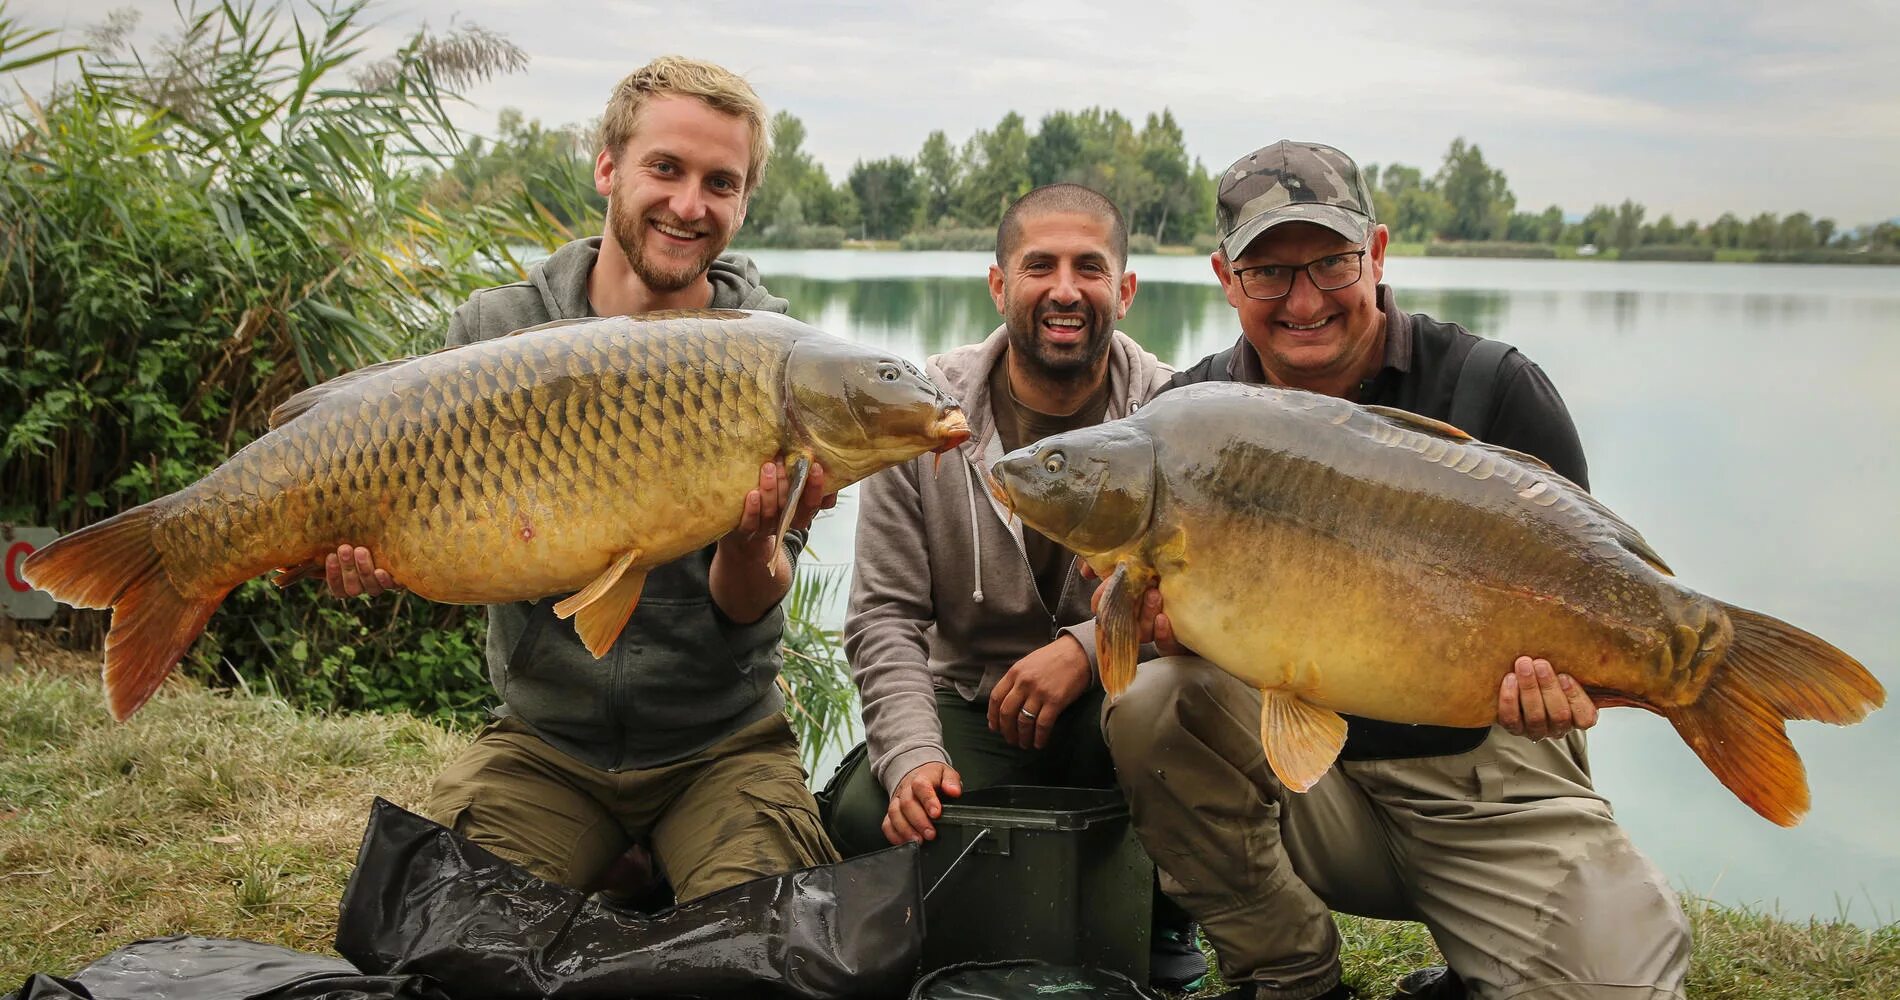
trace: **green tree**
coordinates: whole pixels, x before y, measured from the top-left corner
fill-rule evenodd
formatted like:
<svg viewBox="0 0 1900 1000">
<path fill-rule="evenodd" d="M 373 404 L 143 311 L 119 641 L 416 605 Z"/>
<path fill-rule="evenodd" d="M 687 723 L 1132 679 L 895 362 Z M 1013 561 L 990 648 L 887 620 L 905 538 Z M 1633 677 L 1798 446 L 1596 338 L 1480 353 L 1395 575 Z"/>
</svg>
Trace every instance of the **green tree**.
<svg viewBox="0 0 1900 1000">
<path fill-rule="evenodd" d="M 1158 243 L 1183 242 L 1204 228 L 1212 228 L 1212 184 L 1201 165 L 1187 156 L 1184 133 L 1169 109 L 1149 115 L 1139 136 L 1140 160 L 1145 198 L 1135 205 L 1123 207 L 1136 231 L 1150 233 Z"/>
<path fill-rule="evenodd" d="M 916 162 L 919 186 L 918 213 L 914 228 L 927 229 L 953 222 L 957 192 L 961 182 L 961 162 L 943 130 L 935 130 L 929 134 L 919 153 Z"/>
<path fill-rule="evenodd" d="M 1812 217 L 1807 212 L 1796 212 L 1784 218 L 1781 222 L 1775 238 L 1775 250 L 1796 251 L 1813 249 L 1819 245 L 1819 240 Z"/>
<path fill-rule="evenodd" d="M 747 211 L 746 229 L 753 237 L 765 237 L 774 226 L 820 225 L 855 227 L 858 220 L 856 199 L 848 189 L 834 186 L 824 168 L 803 148 L 808 133 L 802 121 L 790 112 L 782 111 L 773 117 L 771 124 L 771 155 L 761 183 L 753 192 Z M 795 223 L 778 215 L 787 194 L 795 195 L 803 218 Z"/>
<path fill-rule="evenodd" d="M 1515 202 L 1503 172 L 1487 165 L 1479 147 L 1460 138 L 1454 140 L 1434 181 L 1435 189 L 1449 207 L 1449 214 L 1438 234 L 1446 239 L 1467 240 L 1501 239 L 1506 234 Z"/>
<path fill-rule="evenodd" d="M 1564 233 L 1565 227 L 1561 209 L 1553 204 L 1541 213 L 1518 212 L 1512 214 L 1506 238 L 1514 241 L 1544 243 L 1558 243 Z"/>
<path fill-rule="evenodd" d="M 1619 250 L 1629 249 L 1640 245 L 1645 208 L 1627 198 L 1616 209 L 1609 237 L 1609 244 Z"/>
<path fill-rule="evenodd" d="M 980 130 L 965 144 L 963 156 L 963 180 L 956 193 L 956 214 L 962 224 L 977 228 L 994 227 L 1009 203 L 1033 187 L 1028 166 L 1028 136 L 1022 116 L 1012 111 L 1005 115 L 993 130 Z"/>
<path fill-rule="evenodd" d="M 1742 246 L 1751 249 L 1779 249 L 1776 245 L 1780 229 L 1778 217 L 1771 213 L 1763 212 L 1752 218 L 1746 225 L 1744 230 Z"/>
<path fill-rule="evenodd" d="M 491 141 L 474 136 L 429 183 L 428 198 L 433 205 L 466 207 L 519 198 L 545 212 L 568 232 L 577 234 L 597 231 L 606 207 L 606 199 L 595 191 L 592 178 L 595 151 L 592 131 L 576 126 L 548 129 L 537 120 L 526 120 L 518 109 L 504 108 L 498 116 L 496 137 Z"/>
<path fill-rule="evenodd" d="M 903 157 L 891 157 L 880 160 L 856 163 L 848 182 L 862 213 L 862 231 L 866 237 L 881 239 L 896 239 L 907 231 L 921 204 L 921 189 L 914 166 Z"/>
</svg>

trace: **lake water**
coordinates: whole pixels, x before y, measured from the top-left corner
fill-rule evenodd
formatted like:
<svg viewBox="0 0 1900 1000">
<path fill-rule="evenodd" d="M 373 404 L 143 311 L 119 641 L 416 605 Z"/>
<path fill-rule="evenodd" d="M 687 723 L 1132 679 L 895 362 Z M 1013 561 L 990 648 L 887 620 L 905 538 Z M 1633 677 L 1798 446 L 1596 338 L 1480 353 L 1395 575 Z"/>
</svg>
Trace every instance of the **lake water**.
<svg viewBox="0 0 1900 1000">
<path fill-rule="evenodd" d="M 1393 258 L 1386 273 L 1402 305 L 1515 344 L 1544 368 L 1564 395 L 1586 446 L 1595 494 L 1642 531 L 1690 587 L 1800 624 L 1862 660 L 1890 690 L 1900 688 L 1900 358 L 1900 268 Z M 1683 889 L 1796 917 L 1844 915 L 1863 924 L 1900 920 L 1900 705 L 1851 728 L 1791 722 L 1790 733 L 1807 766 L 1815 805 L 1801 826 L 1783 830 L 1757 817 L 1719 785 L 1661 717 L 1630 709 L 1609 710 L 1592 735 L 1592 770 L 1634 839 Z M 913 360 L 979 339 L 999 322 L 984 285 L 986 254 L 756 251 L 769 287 L 791 299 L 793 314 L 835 334 L 884 345 Z M 1129 265 L 1141 277 L 1136 302 L 1122 327 L 1164 360 L 1181 367 L 1232 343 L 1239 332 L 1204 257 L 1137 257 Z M 853 506 L 849 493 L 814 529 L 812 559 L 844 569 L 851 559 Z"/>
</svg>

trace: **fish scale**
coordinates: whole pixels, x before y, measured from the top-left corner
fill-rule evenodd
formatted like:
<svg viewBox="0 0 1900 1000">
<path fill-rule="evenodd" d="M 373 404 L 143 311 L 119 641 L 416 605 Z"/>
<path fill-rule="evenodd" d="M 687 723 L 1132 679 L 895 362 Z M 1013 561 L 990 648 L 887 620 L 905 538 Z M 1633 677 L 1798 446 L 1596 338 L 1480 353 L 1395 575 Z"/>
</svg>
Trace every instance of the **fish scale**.
<svg viewBox="0 0 1900 1000">
<path fill-rule="evenodd" d="M 562 322 L 425 356 L 372 366 L 304 392 L 274 412 L 270 431 L 188 488 L 74 533 L 41 550 L 24 570 L 57 598 L 78 606 L 116 609 L 107 644 L 107 689 L 113 712 L 123 719 L 149 696 L 234 585 L 278 566 L 308 573 L 342 543 L 368 546 L 379 564 L 419 597 L 463 603 L 498 603 L 583 591 L 588 600 L 561 603 L 598 656 L 630 614 L 648 568 L 701 548 L 735 527 L 763 463 L 780 460 L 799 470 L 821 465 L 831 491 L 928 450 L 946 450 L 968 436 L 957 405 L 895 356 L 833 338 L 777 313 L 700 311 Z"/>
</svg>

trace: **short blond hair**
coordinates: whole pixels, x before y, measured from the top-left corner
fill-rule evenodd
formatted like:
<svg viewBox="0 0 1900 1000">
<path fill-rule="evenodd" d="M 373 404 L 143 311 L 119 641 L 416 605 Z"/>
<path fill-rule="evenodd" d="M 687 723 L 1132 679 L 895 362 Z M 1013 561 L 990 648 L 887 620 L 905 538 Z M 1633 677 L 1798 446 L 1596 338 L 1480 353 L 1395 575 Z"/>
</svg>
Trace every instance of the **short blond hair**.
<svg viewBox="0 0 1900 1000">
<path fill-rule="evenodd" d="M 625 143 L 633 136 L 641 110 L 652 98 L 677 95 L 696 97 L 717 111 L 743 119 L 750 134 L 750 158 L 743 188 L 748 196 L 762 178 L 769 151 L 765 106 L 750 85 L 741 76 L 713 63 L 672 55 L 660 57 L 629 74 L 616 86 L 602 119 L 599 131 L 600 145 L 617 159 Z"/>
</svg>

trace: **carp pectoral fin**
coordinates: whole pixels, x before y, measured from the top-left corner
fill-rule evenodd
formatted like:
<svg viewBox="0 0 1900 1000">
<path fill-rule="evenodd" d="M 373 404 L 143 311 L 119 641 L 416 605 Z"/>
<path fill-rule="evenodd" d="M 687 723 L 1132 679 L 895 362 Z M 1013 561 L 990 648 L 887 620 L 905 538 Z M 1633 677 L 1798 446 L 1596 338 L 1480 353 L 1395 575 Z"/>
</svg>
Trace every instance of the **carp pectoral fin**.
<svg viewBox="0 0 1900 1000">
<path fill-rule="evenodd" d="M 788 464 L 787 471 L 791 479 L 788 505 L 781 515 L 774 537 L 774 544 L 768 557 L 768 564 L 775 577 L 777 562 L 777 553 L 801 504 L 801 499 L 812 468 L 812 460 L 807 456 L 799 456 Z"/>
<path fill-rule="evenodd" d="M 602 658 L 618 636 L 637 605 L 647 575 L 645 570 L 633 568 L 640 554 L 638 550 L 631 550 L 617 559 L 609 568 L 582 590 L 557 603 L 553 610 L 558 618 L 574 618 L 576 630 L 589 652 L 597 659 Z"/>
<path fill-rule="evenodd" d="M 1098 611 L 1097 649 L 1100 675 L 1105 692 L 1111 700 L 1119 697 L 1133 682 L 1139 649 L 1138 636 L 1137 603 L 1145 594 L 1145 579 L 1138 580 L 1127 562 L 1118 565 L 1104 583 Z"/>
<path fill-rule="evenodd" d="M 322 561 L 289 567 L 281 567 L 273 571 L 271 582 L 277 588 L 286 588 L 303 579 L 324 576 L 325 568 Z"/>
<path fill-rule="evenodd" d="M 1335 712 L 1307 702 L 1286 691 L 1262 690 L 1261 738 L 1271 769 L 1285 786 L 1296 792 L 1307 792 L 1331 768 L 1345 741 L 1347 726 L 1345 720 Z"/>
</svg>

